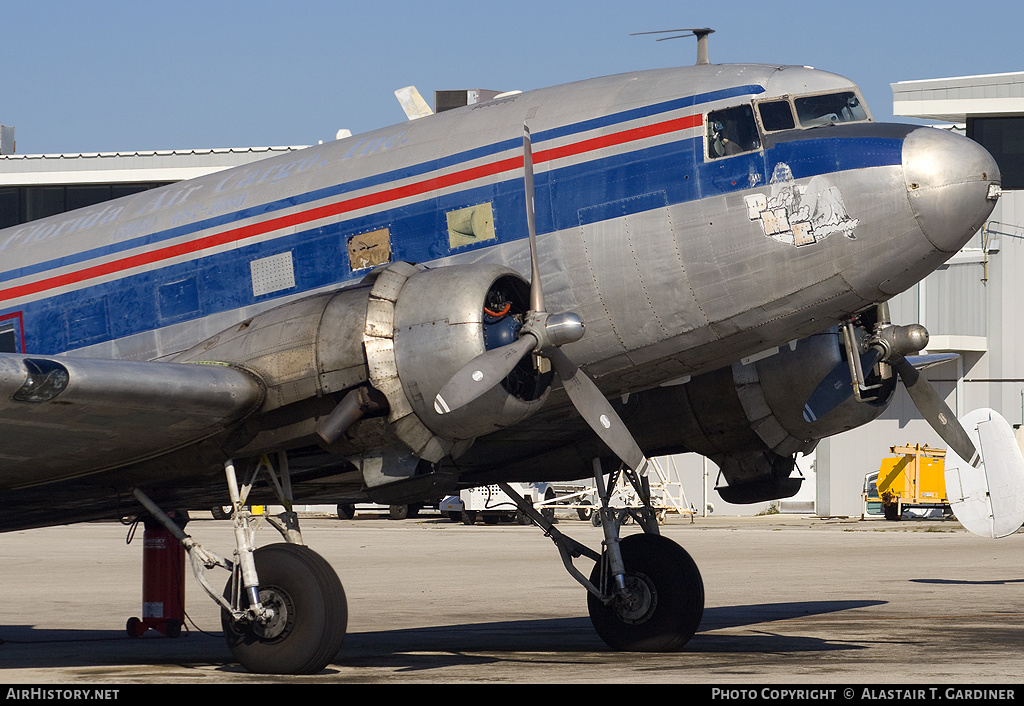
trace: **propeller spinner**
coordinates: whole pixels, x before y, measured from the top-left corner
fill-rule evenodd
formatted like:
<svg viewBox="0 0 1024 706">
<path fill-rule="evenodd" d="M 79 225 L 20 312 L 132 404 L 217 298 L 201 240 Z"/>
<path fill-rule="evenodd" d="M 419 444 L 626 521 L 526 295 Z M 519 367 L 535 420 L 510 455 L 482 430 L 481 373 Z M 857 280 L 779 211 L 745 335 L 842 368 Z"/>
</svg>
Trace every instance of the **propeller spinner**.
<svg viewBox="0 0 1024 706">
<path fill-rule="evenodd" d="M 586 330 L 580 315 L 573 312 L 549 314 L 545 307 L 538 260 L 534 200 L 532 142 L 528 126 L 524 125 L 523 147 L 526 211 L 532 270 L 530 308 L 516 341 L 487 351 L 472 360 L 452 376 L 435 397 L 434 407 L 437 414 L 446 414 L 470 403 L 501 382 L 526 355 L 535 354 L 549 360 L 575 408 L 606 445 L 630 468 L 641 473 L 646 473 L 646 458 L 624 423 L 592 380 L 561 350 L 560 346 L 580 340 Z"/>
</svg>

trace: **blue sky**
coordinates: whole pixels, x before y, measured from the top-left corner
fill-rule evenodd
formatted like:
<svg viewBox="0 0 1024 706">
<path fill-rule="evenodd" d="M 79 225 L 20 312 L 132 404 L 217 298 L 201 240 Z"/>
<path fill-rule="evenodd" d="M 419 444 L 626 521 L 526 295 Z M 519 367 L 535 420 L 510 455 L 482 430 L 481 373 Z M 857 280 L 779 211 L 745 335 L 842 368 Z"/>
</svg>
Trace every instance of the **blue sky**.
<svg viewBox="0 0 1024 706">
<path fill-rule="evenodd" d="M 845 75 L 859 84 L 877 120 L 892 120 L 892 81 L 1024 70 L 1024 1 L 1004 0 L 970 3 L 945 0 L 869 0 L 817 3 L 795 0 L 684 2 L 677 0 L 519 0 L 512 2 L 450 0 L 347 2 L 320 0 L 175 0 L 0 0 L 1 124 L 15 126 L 19 153 L 42 153 L 310 144 L 332 139 L 340 127 L 357 133 L 405 120 L 392 91 L 412 83 L 432 103 L 434 90 L 459 88 L 528 89 L 621 72 L 694 63 L 694 39 L 659 42 L 629 33 L 694 26 L 712 26 L 710 53 L 713 63 L 753 62 L 809 65 Z"/>
</svg>

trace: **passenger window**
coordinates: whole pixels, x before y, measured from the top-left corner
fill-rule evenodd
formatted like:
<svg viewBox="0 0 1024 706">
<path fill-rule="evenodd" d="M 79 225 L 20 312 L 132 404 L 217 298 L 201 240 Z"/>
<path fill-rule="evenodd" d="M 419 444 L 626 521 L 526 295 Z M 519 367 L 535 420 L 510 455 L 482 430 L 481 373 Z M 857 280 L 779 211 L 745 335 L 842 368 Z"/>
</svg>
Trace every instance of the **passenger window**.
<svg viewBox="0 0 1024 706">
<path fill-rule="evenodd" d="M 742 153 L 760 148 L 759 137 L 750 104 L 709 113 L 707 125 L 708 133 L 708 155 L 711 159 Z"/>
<path fill-rule="evenodd" d="M 766 132 L 793 129 L 795 128 L 795 123 L 792 111 L 789 102 L 785 100 L 780 101 L 764 102 L 759 104 L 759 111 L 762 124 Z"/>
<path fill-rule="evenodd" d="M 853 121 L 867 120 L 868 116 L 857 95 L 853 91 L 796 98 L 794 101 L 799 121 L 803 127 L 813 127 Z"/>
<path fill-rule="evenodd" d="M 0 324 L 0 352 L 14 353 L 18 352 L 18 343 L 16 330 L 13 324 Z"/>
</svg>

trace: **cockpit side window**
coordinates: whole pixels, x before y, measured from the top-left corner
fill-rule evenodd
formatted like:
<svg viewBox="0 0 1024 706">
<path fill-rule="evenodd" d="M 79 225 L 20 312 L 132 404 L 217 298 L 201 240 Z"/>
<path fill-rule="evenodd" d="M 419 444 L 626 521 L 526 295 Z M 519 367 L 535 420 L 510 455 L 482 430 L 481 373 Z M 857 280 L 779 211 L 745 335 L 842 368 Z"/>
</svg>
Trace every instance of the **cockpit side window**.
<svg viewBox="0 0 1024 706">
<path fill-rule="evenodd" d="M 795 129 L 795 123 L 790 103 L 786 100 L 780 100 L 760 103 L 758 107 L 762 125 L 766 132 Z"/>
<path fill-rule="evenodd" d="M 802 97 L 796 98 L 794 102 L 799 122 L 804 127 L 813 127 L 853 121 L 867 120 L 868 116 L 857 95 L 853 91 L 842 92 Z"/>
<path fill-rule="evenodd" d="M 713 159 L 755 150 L 761 147 L 751 105 L 744 105 L 708 113 L 707 124 L 708 156 Z"/>
</svg>

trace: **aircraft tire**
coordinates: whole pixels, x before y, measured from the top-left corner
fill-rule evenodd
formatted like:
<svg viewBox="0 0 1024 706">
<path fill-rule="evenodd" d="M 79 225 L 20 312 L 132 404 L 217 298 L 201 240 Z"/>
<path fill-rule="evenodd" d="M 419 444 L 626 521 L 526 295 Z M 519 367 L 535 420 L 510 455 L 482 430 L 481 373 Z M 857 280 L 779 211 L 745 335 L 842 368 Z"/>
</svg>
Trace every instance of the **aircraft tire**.
<svg viewBox="0 0 1024 706">
<path fill-rule="evenodd" d="M 592 624 L 604 642 L 614 650 L 638 652 L 668 652 L 680 649 L 689 641 L 699 626 L 703 614 L 704 590 L 699 570 L 687 552 L 675 542 L 659 535 L 635 534 L 623 538 L 620 543 L 626 574 L 627 585 L 634 589 L 634 599 L 628 602 L 617 598 L 607 605 L 588 592 L 588 606 Z M 589 580 L 608 594 L 611 588 L 600 586 L 603 560 L 594 569 Z"/>
<path fill-rule="evenodd" d="M 302 675 L 320 672 L 330 663 L 340 648 L 347 629 L 347 606 L 343 587 L 335 572 L 328 562 L 307 547 L 294 544 L 278 543 L 255 549 L 254 558 L 260 583 L 260 602 L 274 609 L 277 617 L 266 626 L 234 621 L 228 611 L 222 611 L 222 626 L 228 646 L 243 667 L 254 673 Z M 231 584 L 230 579 L 224 593 L 230 599 Z"/>
</svg>

